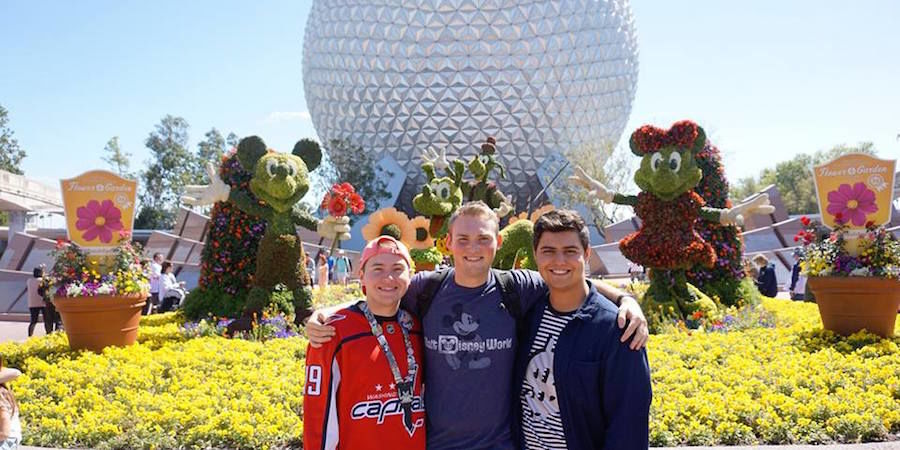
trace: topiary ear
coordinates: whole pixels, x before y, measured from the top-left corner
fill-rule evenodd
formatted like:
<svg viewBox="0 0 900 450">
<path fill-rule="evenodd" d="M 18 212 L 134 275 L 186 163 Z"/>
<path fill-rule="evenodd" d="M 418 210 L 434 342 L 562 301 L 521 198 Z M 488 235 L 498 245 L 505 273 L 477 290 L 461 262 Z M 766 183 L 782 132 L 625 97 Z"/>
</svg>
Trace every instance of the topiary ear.
<svg viewBox="0 0 900 450">
<path fill-rule="evenodd" d="M 240 163 L 245 170 L 252 172 L 258 160 L 267 153 L 267 147 L 263 140 L 257 136 L 250 136 L 240 140 L 237 150 L 237 156 Z"/>
<path fill-rule="evenodd" d="M 311 139 L 302 139 L 296 143 L 293 149 L 292 154 L 301 158 L 307 166 L 308 171 L 313 171 L 320 165 L 322 157 L 321 147 L 320 147 L 319 143 Z"/>
<path fill-rule="evenodd" d="M 629 147 L 632 153 L 637 156 L 639 157 L 643 157 L 643 153 L 638 147 L 637 141 L 636 138 L 636 132 L 630 136 L 629 141 Z"/>
<path fill-rule="evenodd" d="M 694 142 L 694 145 L 692 149 L 692 154 L 696 155 L 702 151 L 705 148 L 707 139 L 704 131 L 702 127 L 697 126 L 698 134 Z"/>
</svg>

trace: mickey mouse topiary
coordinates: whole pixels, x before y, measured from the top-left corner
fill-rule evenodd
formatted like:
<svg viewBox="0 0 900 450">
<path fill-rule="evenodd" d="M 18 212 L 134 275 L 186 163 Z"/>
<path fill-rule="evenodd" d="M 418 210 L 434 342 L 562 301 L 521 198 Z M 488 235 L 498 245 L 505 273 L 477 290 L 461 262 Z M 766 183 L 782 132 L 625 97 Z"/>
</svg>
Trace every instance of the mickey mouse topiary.
<svg viewBox="0 0 900 450">
<path fill-rule="evenodd" d="M 205 186 L 187 186 L 183 202 L 192 205 L 203 205 L 227 200 L 245 213 L 264 219 L 266 223 L 265 233 L 260 241 L 256 256 L 256 270 L 244 310 L 245 318 L 260 313 L 269 303 L 276 284 L 283 284 L 292 291 L 295 311 L 295 322 L 299 323 L 311 314 L 312 298 L 311 282 L 303 264 L 304 254 L 301 241 L 296 234 L 296 225 L 315 231 L 326 238 L 350 239 L 348 217 L 335 218 L 330 216 L 321 221 L 296 206 L 309 189 L 309 171 L 315 169 L 321 160 L 321 151 L 315 142 L 307 140 L 298 141 L 291 154 L 269 151 L 263 140 L 255 135 L 240 140 L 236 155 L 241 165 L 252 174 L 249 186 L 254 198 L 245 191 L 232 188 L 219 178 L 216 168 L 210 163 L 206 169 L 212 184 Z"/>
</svg>

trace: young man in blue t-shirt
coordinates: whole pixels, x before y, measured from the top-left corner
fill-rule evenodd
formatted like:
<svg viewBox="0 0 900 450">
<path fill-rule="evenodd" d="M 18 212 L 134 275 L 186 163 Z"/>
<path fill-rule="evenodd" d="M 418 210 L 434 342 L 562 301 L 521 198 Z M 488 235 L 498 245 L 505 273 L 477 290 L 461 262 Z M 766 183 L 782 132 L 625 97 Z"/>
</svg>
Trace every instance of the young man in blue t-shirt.
<svg viewBox="0 0 900 450">
<path fill-rule="evenodd" d="M 490 267 L 501 241 L 497 214 L 482 202 L 470 202 L 461 206 L 450 218 L 447 245 L 453 255 L 454 266 L 443 280 L 422 320 L 425 340 L 425 394 L 428 450 L 517 449 L 514 427 L 516 396 L 514 389 L 514 370 L 517 345 L 517 321 L 504 306 L 499 283 Z M 632 338 L 628 345 L 635 349 L 642 348 L 648 336 L 646 321 L 636 300 L 605 284 L 600 288 L 607 297 L 621 301 L 617 323 L 622 328 L 629 322 L 621 341 Z M 537 272 L 522 270 L 509 271 L 522 311 L 527 311 L 546 294 L 546 286 Z M 419 294 L 429 282 L 428 273 L 417 273 L 402 301 L 402 307 L 416 312 Z M 335 331 L 322 325 L 323 319 L 315 313 L 307 326 L 307 335 L 314 346 L 329 340 Z"/>
<path fill-rule="evenodd" d="M 586 261 L 590 254 L 589 235 L 583 220 L 574 211 L 556 210 L 543 214 L 536 222 L 534 228 L 535 262 L 550 291 L 529 311 L 522 344 L 518 351 L 516 374 L 519 402 L 520 446 L 526 450 L 647 449 L 649 442 L 649 411 L 651 399 L 650 370 L 645 350 L 630 351 L 619 343 L 623 332 L 616 326 L 618 308 L 599 293 L 596 286 L 586 280 L 584 273 Z"/>
</svg>

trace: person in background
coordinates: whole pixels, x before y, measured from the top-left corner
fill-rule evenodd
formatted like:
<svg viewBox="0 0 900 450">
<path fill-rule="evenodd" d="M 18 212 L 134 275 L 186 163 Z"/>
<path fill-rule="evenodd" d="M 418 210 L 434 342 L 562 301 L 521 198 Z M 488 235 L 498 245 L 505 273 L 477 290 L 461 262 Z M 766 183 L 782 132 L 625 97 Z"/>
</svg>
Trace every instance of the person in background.
<svg viewBox="0 0 900 450">
<path fill-rule="evenodd" d="M 323 290 L 327 287 L 329 280 L 329 267 L 327 259 L 323 251 L 319 251 L 317 258 L 317 270 L 318 286 L 319 290 Z"/>
<path fill-rule="evenodd" d="M 766 256 L 762 254 L 758 254 L 752 259 L 758 268 L 759 272 L 756 283 L 758 289 L 762 295 L 773 298 L 777 295 L 778 289 L 777 281 L 774 264 L 771 264 Z"/>
<path fill-rule="evenodd" d="M 806 283 L 807 277 L 801 273 L 800 261 L 802 260 L 802 252 L 798 249 L 793 252 L 794 264 L 792 268 L 792 275 L 790 289 L 790 295 L 792 300 L 802 301 L 805 300 Z"/>
<path fill-rule="evenodd" d="M 310 278 L 311 285 L 315 285 L 317 280 L 316 271 L 316 265 L 312 257 L 308 253 L 304 253 L 304 266 Z"/>
<path fill-rule="evenodd" d="M 326 258 L 328 269 L 329 280 L 330 282 L 334 282 L 335 281 L 334 276 L 335 275 L 334 270 L 334 265 L 335 259 L 332 255 L 328 255 Z"/>
<path fill-rule="evenodd" d="M 2 361 L 0 361 L 0 450 L 11 450 L 19 448 L 19 444 L 22 439 L 22 430 L 19 415 L 19 409 L 14 395 L 10 387 L 10 383 L 22 374 L 18 369 L 3 367 Z"/>
<path fill-rule="evenodd" d="M 337 284 L 346 285 L 352 268 L 351 262 L 342 248 L 339 252 L 338 256 L 335 260 L 334 267 L 335 277 Z"/>
<path fill-rule="evenodd" d="M 28 328 L 28 337 L 32 336 L 39 317 L 42 313 L 45 332 L 48 336 L 53 331 L 55 320 L 53 312 L 48 307 L 48 302 L 46 302 L 40 285 L 43 274 L 43 267 L 35 267 L 33 270 L 33 277 L 26 281 L 28 305 L 30 313 L 30 322 Z"/>
<path fill-rule="evenodd" d="M 163 254 L 158 252 L 153 254 L 150 264 L 150 271 L 148 275 L 150 284 L 150 296 L 142 312 L 143 316 L 148 314 L 152 311 L 152 306 L 156 306 L 160 304 L 160 278 L 162 274 Z"/>
<path fill-rule="evenodd" d="M 176 308 L 184 298 L 186 294 L 184 289 L 185 283 L 177 281 L 173 271 L 173 264 L 167 261 L 162 263 L 162 273 L 160 280 L 159 294 L 162 299 L 159 313 L 167 312 Z"/>
</svg>

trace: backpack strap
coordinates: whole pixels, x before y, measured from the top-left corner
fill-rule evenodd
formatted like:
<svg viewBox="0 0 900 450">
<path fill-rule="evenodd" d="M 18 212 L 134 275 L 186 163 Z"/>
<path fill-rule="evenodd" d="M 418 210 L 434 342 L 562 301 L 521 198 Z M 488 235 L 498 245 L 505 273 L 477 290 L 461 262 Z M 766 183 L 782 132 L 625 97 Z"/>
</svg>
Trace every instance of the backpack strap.
<svg viewBox="0 0 900 450">
<path fill-rule="evenodd" d="M 527 325 L 523 308 L 522 303 L 511 272 L 506 270 L 491 269 L 500 289 L 501 295 L 501 305 L 510 315 L 516 321 L 516 333 L 520 338 L 524 336 L 527 331 Z"/>
<path fill-rule="evenodd" d="M 518 291 L 515 285 L 515 281 L 510 271 L 505 270 L 491 269 L 501 291 L 502 304 L 509 314 L 518 321 L 524 318 L 524 313 Z"/>
<path fill-rule="evenodd" d="M 415 313 L 419 320 L 423 320 L 429 309 L 435 296 L 449 273 L 449 269 L 443 269 L 435 271 L 426 272 L 425 279 L 425 286 L 419 293 L 417 297 L 416 308 Z"/>
</svg>

